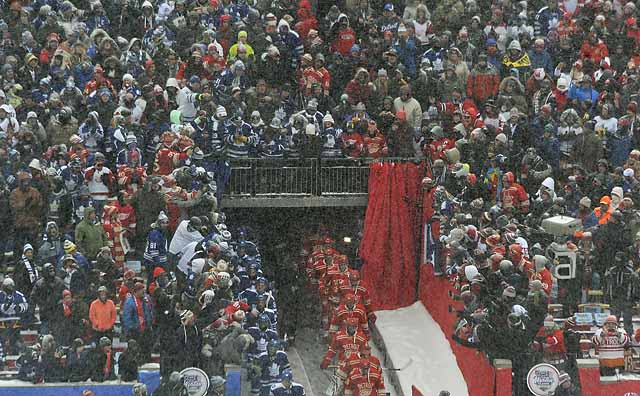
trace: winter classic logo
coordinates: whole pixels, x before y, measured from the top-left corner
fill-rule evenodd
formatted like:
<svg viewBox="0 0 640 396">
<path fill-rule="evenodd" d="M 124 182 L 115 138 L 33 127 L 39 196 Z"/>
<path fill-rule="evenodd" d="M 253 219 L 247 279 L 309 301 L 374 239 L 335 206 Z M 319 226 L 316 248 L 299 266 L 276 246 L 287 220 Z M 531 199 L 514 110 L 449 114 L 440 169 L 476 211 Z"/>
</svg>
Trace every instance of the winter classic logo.
<svg viewBox="0 0 640 396">
<path fill-rule="evenodd" d="M 210 383 L 207 374 L 203 370 L 194 367 L 190 367 L 185 369 L 180 373 L 182 377 L 185 388 L 189 396 L 204 396 L 207 392 Z"/>
<path fill-rule="evenodd" d="M 530 370 L 527 376 L 527 384 L 530 391 L 537 396 L 548 396 L 553 395 L 559 384 L 559 371 L 553 366 L 549 364 L 543 363 L 535 366 Z"/>
</svg>

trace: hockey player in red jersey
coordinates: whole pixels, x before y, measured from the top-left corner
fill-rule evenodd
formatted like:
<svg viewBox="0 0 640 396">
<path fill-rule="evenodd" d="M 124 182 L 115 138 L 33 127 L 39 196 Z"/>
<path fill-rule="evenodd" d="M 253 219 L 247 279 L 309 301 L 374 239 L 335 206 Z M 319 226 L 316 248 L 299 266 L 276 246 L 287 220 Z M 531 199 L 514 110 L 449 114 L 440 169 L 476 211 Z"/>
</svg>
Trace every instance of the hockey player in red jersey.
<svg viewBox="0 0 640 396">
<path fill-rule="evenodd" d="M 356 296 L 350 292 L 344 295 L 343 301 L 337 308 L 331 321 L 331 324 L 329 330 L 329 335 L 332 339 L 338 331 L 341 323 L 342 323 L 348 318 L 356 318 L 363 333 L 369 336 L 369 330 L 366 310 L 364 306 L 361 304 L 356 303 Z"/>
<path fill-rule="evenodd" d="M 375 313 L 371 310 L 371 302 L 369 293 L 366 287 L 362 285 L 360 281 L 361 277 L 359 270 L 353 269 L 349 271 L 349 278 L 348 280 L 341 289 L 341 292 L 344 296 L 348 293 L 353 293 L 356 299 L 356 303 L 364 305 L 368 320 L 372 322 L 372 323 L 376 321 L 376 317 Z"/>
<path fill-rule="evenodd" d="M 358 368 L 362 359 L 369 359 L 372 369 L 380 371 L 381 369 L 381 364 L 379 359 L 371 354 L 371 348 L 369 344 L 367 344 L 359 351 L 361 352 L 357 355 L 352 354 L 348 359 L 340 363 L 337 370 L 336 374 L 339 379 L 344 382 L 352 371 Z"/>
<path fill-rule="evenodd" d="M 345 382 L 345 396 L 382 396 L 386 394 L 385 390 L 384 381 L 381 370 L 376 369 L 371 365 L 371 361 L 368 359 L 360 359 L 360 366 L 351 371 Z"/>
<path fill-rule="evenodd" d="M 363 333 L 359 325 L 358 319 L 354 317 L 350 317 L 345 320 L 342 330 L 338 331 L 332 339 L 329 348 L 322 361 L 320 367 L 326 369 L 337 354 L 337 362 L 339 366 L 346 363 L 346 361 L 353 357 L 357 357 L 362 349 L 368 344 L 368 336 Z"/>
</svg>

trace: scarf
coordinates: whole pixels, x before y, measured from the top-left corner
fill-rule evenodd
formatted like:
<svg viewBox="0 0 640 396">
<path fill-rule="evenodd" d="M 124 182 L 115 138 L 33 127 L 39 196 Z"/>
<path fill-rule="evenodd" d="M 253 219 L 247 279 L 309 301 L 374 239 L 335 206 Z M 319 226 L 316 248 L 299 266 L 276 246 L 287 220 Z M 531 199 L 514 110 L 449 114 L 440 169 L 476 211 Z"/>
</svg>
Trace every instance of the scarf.
<svg viewBox="0 0 640 396">
<path fill-rule="evenodd" d="M 28 273 L 30 282 L 31 284 L 35 283 L 39 276 L 37 269 L 31 263 L 23 254 L 23 262 Z"/>
<path fill-rule="evenodd" d="M 70 317 L 72 313 L 71 310 L 70 305 L 64 302 L 61 304 L 63 304 L 64 316 L 68 318 L 69 317 Z"/>
<path fill-rule="evenodd" d="M 139 319 L 139 328 L 142 333 L 145 329 L 145 323 L 143 307 L 142 300 L 138 297 L 134 295 L 134 301 L 136 305 L 138 317 Z"/>
<path fill-rule="evenodd" d="M 108 377 L 111 370 L 111 351 L 108 352 L 106 352 L 106 360 L 104 368 L 104 372 L 103 372 L 106 379 Z"/>
</svg>

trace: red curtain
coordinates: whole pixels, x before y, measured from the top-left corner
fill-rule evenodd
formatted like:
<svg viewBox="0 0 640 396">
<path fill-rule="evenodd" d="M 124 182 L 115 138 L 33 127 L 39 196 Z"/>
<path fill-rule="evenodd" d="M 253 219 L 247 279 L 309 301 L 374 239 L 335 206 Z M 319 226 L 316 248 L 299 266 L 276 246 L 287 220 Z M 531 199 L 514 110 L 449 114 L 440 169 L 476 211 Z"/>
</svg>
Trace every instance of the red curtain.
<svg viewBox="0 0 640 396">
<path fill-rule="evenodd" d="M 370 165 L 369 186 L 369 199 L 365 217 L 364 232 L 360 247 L 360 255 L 363 260 L 362 278 L 371 295 L 373 310 L 393 309 L 410 305 L 416 300 L 416 247 L 420 226 L 417 213 L 418 191 L 423 172 L 422 166 L 411 163 L 375 163 Z"/>
</svg>

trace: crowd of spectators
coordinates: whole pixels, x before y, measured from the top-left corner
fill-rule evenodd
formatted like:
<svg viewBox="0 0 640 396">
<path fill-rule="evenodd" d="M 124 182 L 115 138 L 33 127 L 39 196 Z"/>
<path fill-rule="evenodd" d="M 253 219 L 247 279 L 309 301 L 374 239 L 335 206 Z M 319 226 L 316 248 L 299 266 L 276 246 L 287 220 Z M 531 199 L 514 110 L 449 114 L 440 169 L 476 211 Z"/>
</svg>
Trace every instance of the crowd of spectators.
<svg viewBox="0 0 640 396">
<path fill-rule="evenodd" d="M 632 345 L 640 340 L 631 320 L 638 298 L 640 173 L 640 117 L 638 113 L 640 42 L 636 5 L 615 0 L 480 1 L 352 0 L 332 2 L 308 0 L 113 0 L 0 0 L 0 209 L 3 281 L 0 308 L 7 322 L 37 328 L 42 338 L 37 348 L 23 346 L 18 331 L 5 331 L 3 353 L 20 354 L 20 376 L 32 380 L 102 380 L 114 377 L 113 337 L 129 342 L 118 367 L 133 379 L 136 364 L 149 360 L 152 351 L 191 351 L 174 358 L 161 353 L 163 381 L 187 365 L 202 366 L 209 375 L 220 375 L 222 358 L 201 359 L 200 347 L 214 355 L 220 333 L 209 328 L 215 322 L 227 332 L 244 326 L 259 329 L 250 339 L 236 333 L 238 346 L 252 350 L 254 392 L 266 392 L 286 369 L 278 342 L 266 327 L 275 329 L 273 300 L 257 298 L 272 287 L 262 276 L 259 255 L 245 230 L 230 235 L 218 206 L 230 170 L 229 161 L 252 157 L 275 159 L 408 157 L 429 162 L 430 173 L 422 185 L 434 203 L 434 218 L 445 238 L 432 240 L 436 269 L 471 285 L 461 293 L 468 311 L 461 313 L 468 326 L 481 329 L 460 341 L 504 356 L 498 330 L 520 331 L 523 349 L 539 348 L 545 360 L 558 365 L 563 372 L 563 393 L 574 392 L 572 364 L 576 349 L 548 317 L 548 303 L 562 301 L 567 333 L 574 315 L 595 289 L 625 323 L 621 329 L 615 316 L 608 317 L 593 339 L 605 375 L 631 366 Z M 555 242 L 540 226 L 543 219 L 559 214 L 578 217 L 585 231 Z M 578 275 L 566 282 L 554 278 L 553 242 L 578 254 Z M 259 352 L 283 362 L 280 370 L 261 370 Z M 143 274 L 128 271 L 126 262 L 142 260 Z M 94 365 L 84 364 L 86 346 L 95 352 Z"/>
</svg>

